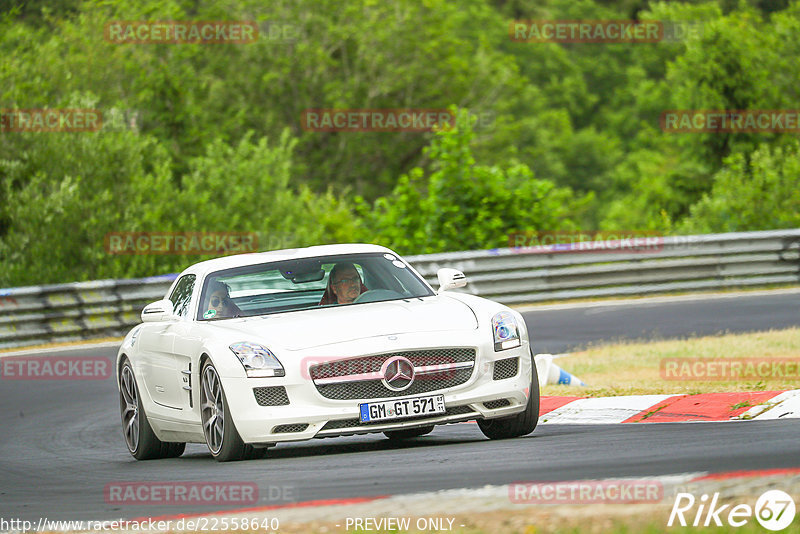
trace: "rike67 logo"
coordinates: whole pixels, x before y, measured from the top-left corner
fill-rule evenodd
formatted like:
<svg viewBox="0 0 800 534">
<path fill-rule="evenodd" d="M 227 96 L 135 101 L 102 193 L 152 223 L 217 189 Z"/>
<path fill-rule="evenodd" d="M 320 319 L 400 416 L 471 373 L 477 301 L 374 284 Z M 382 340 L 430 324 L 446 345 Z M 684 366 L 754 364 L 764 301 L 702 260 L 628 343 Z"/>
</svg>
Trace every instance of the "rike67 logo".
<svg viewBox="0 0 800 534">
<path fill-rule="evenodd" d="M 773 531 L 780 531 L 786 529 L 793 521 L 796 510 L 794 501 L 790 495 L 780 490 L 769 490 L 762 494 L 756 502 L 754 508 L 746 504 L 738 504 L 731 508 L 732 504 L 718 505 L 719 493 L 714 493 L 710 501 L 707 493 L 701 496 L 691 525 L 695 527 L 702 526 L 722 526 L 726 524 L 735 527 L 740 527 L 744 525 L 754 516 L 758 523 L 766 529 Z M 695 507 L 696 499 L 691 493 L 677 493 L 667 524 L 668 528 L 674 525 L 676 519 L 681 526 L 687 526 L 687 520 L 684 513 L 691 519 L 692 515 L 691 511 Z"/>
</svg>

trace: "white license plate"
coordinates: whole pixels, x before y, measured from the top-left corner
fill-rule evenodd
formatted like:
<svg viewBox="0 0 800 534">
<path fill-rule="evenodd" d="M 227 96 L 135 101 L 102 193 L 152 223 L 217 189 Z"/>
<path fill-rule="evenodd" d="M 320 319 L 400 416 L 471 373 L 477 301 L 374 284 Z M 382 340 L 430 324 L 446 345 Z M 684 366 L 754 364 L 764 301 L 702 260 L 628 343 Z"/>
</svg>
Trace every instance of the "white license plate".
<svg viewBox="0 0 800 534">
<path fill-rule="evenodd" d="M 383 420 L 399 419 L 427 415 L 433 415 L 445 413 L 444 395 L 435 395 L 433 396 L 399 399 L 395 400 L 360 404 L 360 422 L 364 423 Z"/>
</svg>

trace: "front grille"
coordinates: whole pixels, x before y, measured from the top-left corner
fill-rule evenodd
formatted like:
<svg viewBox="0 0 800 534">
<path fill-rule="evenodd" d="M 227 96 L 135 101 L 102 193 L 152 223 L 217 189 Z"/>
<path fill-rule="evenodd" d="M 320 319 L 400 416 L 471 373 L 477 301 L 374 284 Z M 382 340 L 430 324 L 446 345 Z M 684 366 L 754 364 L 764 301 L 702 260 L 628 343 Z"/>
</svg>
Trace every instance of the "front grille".
<svg viewBox="0 0 800 534">
<path fill-rule="evenodd" d="M 418 420 L 422 420 L 433 417 L 451 416 L 472 413 L 474 410 L 467 405 L 446 409 L 445 414 L 440 414 L 433 416 L 428 415 L 421 417 L 408 418 L 393 420 L 388 420 L 365 423 L 360 423 L 359 418 L 330 421 L 324 425 L 321 431 L 339 429 L 376 426 L 394 423 L 400 423 Z"/>
<path fill-rule="evenodd" d="M 494 365 L 493 380 L 502 380 L 516 376 L 518 371 L 518 358 L 514 357 L 496 361 Z"/>
<path fill-rule="evenodd" d="M 285 388 L 282 386 L 274 386 L 270 387 L 264 387 L 254 388 L 253 390 L 257 403 L 262 406 L 281 406 L 290 404 Z"/>
<path fill-rule="evenodd" d="M 317 389 L 323 397 L 330 399 L 343 400 L 389 398 L 394 397 L 415 395 L 453 387 L 468 382 L 473 370 L 469 369 L 447 370 L 434 374 L 418 375 L 409 388 L 401 391 L 394 391 L 385 387 L 381 380 L 354 381 L 337 383 L 316 385 Z"/>
<path fill-rule="evenodd" d="M 376 372 L 380 371 L 384 362 L 391 357 L 399 356 L 409 359 L 415 367 L 475 361 L 475 348 L 448 348 L 446 349 L 436 349 L 396 352 L 370 356 L 337 360 L 312 366 L 309 370 L 310 375 L 313 380 L 358 374 Z"/>
<path fill-rule="evenodd" d="M 397 356 L 408 358 L 415 367 L 442 365 L 475 361 L 476 352 L 474 348 L 448 348 L 397 352 L 328 362 L 311 367 L 309 371 L 317 389 L 322 396 L 329 399 L 342 400 L 388 398 L 419 394 L 457 386 L 467 382 L 472 374 L 472 368 L 452 369 L 445 369 L 432 373 L 417 375 L 410 387 L 402 391 L 395 391 L 385 387 L 381 379 L 367 380 L 348 380 L 344 377 L 358 374 L 379 372 L 387 359 Z M 315 383 L 318 379 L 342 377 L 346 381 L 326 384 Z"/>
<path fill-rule="evenodd" d="M 483 403 L 484 407 L 488 409 L 494 409 L 501 408 L 507 406 L 511 404 L 509 400 L 505 399 L 496 400 Z"/>
<path fill-rule="evenodd" d="M 293 433 L 305 431 L 309 425 L 304 423 L 305 424 L 301 424 L 289 424 L 279 425 L 273 428 L 273 433 Z"/>
</svg>

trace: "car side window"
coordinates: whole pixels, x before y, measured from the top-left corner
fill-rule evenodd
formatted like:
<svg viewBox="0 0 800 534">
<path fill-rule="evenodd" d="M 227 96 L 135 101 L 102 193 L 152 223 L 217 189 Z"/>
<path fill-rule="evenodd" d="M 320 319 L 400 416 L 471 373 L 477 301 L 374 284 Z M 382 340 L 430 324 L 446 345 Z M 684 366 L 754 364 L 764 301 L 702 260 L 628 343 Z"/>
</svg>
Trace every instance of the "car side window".
<svg viewBox="0 0 800 534">
<path fill-rule="evenodd" d="M 183 276 L 178 282 L 169 298 L 173 305 L 173 313 L 184 318 L 187 314 L 195 282 L 195 275 L 192 274 Z"/>
</svg>

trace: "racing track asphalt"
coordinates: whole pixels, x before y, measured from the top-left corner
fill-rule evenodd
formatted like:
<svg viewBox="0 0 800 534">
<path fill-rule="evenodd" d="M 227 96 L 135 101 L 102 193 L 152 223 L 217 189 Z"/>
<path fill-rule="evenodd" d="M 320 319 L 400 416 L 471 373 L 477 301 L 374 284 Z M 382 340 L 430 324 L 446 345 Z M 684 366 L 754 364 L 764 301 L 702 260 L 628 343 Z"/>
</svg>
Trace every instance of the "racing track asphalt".
<svg viewBox="0 0 800 534">
<path fill-rule="evenodd" d="M 529 330 L 533 334 L 534 353 L 563 353 L 602 342 L 639 339 L 653 340 L 682 338 L 731 333 L 762 331 L 800 326 L 800 291 L 793 290 L 789 292 L 776 292 L 769 294 L 723 294 L 711 296 L 693 296 L 685 298 L 631 300 L 619 303 L 593 303 L 555 307 L 538 311 L 522 312 Z"/>
<path fill-rule="evenodd" d="M 643 477 L 684 472 L 800 467 L 800 420 L 729 423 L 605 425 L 591 426 L 544 425 L 525 438 L 495 442 L 487 441 L 474 423 L 440 426 L 431 434 L 397 447 L 378 434 L 279 445 L 263 460 L 223 464 L 214 462 L 204 445 L 190 445 L 182 458 L 137 463 L 126 451 L 121 432 L 114 378 L 100 381 L 20 381 L 0 379 L 0 517 L 28 520 L 49 519 L 108 519 L 168 515 L 226 509 L 222 503 L 211 507 L 122 506 L 105 503 L 104 486 L 109 483 L 139 481 L 182 481 L 253 482 L 259 486 L 259 507 L 313 500 L 410 493 L 508 483 L 521 480 L 536 481 L 629 476 Z M 592 342 L 620 338 L 675 337 L 730 331 L 752 331 L 800 324 L 797 293 L 629 306 L 598 306 L 524 313 L 527 323 L 539 333 L 536 352 L 557 352 Z M 42 355 L 114 357 L 116 349 L 97 347 L 89 349 L 54 349 Z"/>
</svg>

